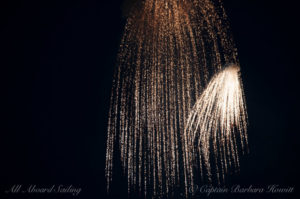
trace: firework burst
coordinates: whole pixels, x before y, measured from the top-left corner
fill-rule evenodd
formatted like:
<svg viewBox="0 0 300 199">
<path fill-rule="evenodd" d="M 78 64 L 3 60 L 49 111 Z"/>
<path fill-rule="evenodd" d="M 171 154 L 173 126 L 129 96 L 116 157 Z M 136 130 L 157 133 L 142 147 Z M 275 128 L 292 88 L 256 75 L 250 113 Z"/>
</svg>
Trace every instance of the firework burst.
<svg viewBox="0 0 300 199">
<path fill-rule="evenodd" d="M 138 191 L 145 194 L 155 195 L 172 194 L 177 186 L 183 185 L 186 191 L 193 183 L 193 155 L 197 155 L 193 147 L 188 146 L 198 139 L 198 130 L 203 131 L 203 128 L 196 128 L 190 112 L 194 113 L 196 119 L 203 116 L 198 114 L 201 108 L 196 105 L 200 102 L 196 99 L 201 95 L 209 80 L 217 72 L 221 70 L 226 63 L 238 63 L 236 49 L 229 33 L 224 10 L 220 1 L 204 0 L 144 0 L 134 6 L 128 16 L 118 56 L 118 66 L 114 76 L 108 123 L 108 131 L 106 155 L 106 176 L 108 190 L 112 179 L 112 174 L 115 152 L 120 154 L 123 171 L 127 177 L 128 191 Z M 208 157 L 199 152 L 201 159 Z M 114 152 L 115 144 L 119 146 L 118 150 Z M 199 149 L 206 143 L 200 142 Z M 212 114 L 224 113 L 218 110 Z M 223 130 L 229 129 L 225 125 Z"/>
<path fill-rule="evenodd" d="M 189 148 L 186 151 L 185 158 L 187 167 L 187 176 L 191 178 L 189 184 L 193 185 L 193 165 L 199 165 L 200 173 L 203 174 L 205 170 L 206 176 L 211 183 L 212 178 L 211 165 L 213 163 L 216 177 L 219 182 L 224 179 L 224 174 L 228 171 L 228 167 L 233 166 L 238 169 L 239 167 L 238 145 L 241 145 L 243 151 L 247 146 L 247 132 L 246 134 L 247 118 L 242 85 L 239 76 L 239 68 L 237 65 L 231 64 L 214 76 L 195 104 L 189 115 L 185 130 L 186 146 Z M 210 160 L 212 156 L 214 160 Z M 199 164 L 195 164 L 197 160 Z"/>
</svg>

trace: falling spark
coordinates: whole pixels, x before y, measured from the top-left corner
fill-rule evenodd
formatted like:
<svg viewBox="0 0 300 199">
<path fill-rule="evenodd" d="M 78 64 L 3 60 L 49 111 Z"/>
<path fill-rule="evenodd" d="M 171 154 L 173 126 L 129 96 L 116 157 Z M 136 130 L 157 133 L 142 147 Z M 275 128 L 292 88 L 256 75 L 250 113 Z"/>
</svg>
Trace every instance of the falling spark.
<svg viewBox="0 0 300 199">
<path fill-rule="evenodd" d="M 187 139 L 188 153 L 184 154 L 188 165 L 195 164 L 195 157 L 197 157 L 200 163 L 200 172 L 203 172 L 204 166 L 207 173 L 207 177 L 210 182 L 212 177 L 211 166 L 211 162 L 214 162 L 215 173 L 218 181 L 224 180 L 224 175 L 228 170 L 228 166 L 232 164 L 235 168 L 239 168 L 238 143 L 239 139 L 242 149 L 247 149 L 247 133 L 246 135 L 247 118 L 243 92 L 239 76 L 239 68 L 237 65 L 231 64 L 214 76 L 195 104 L 189 115 L 185 131 Z M 188 170 L 188 176 L 193 176 L 193 170 Z M 211 156 L 213 156 L 215 160 L 210 160 Z M 191 181 L 190 184 L 193 184 L 191 177 Z"/>
<path fill-rule="evenodd" d="M 226 16 L 221 1 L 203 0 L 144 0 L 134 6 L 128 16 L 120 46 L 117 60 L 118 66 L 114 74 L 108 122 L 108 130 L 106 154 L 106 168 L 107 188 L 108 190 L 112 180 L 113 164 L 115 160 L 115 153 L 119 153 L 124 174 L 127 176 L 128 192 L 137 191 L 146 195 L 171 195 L 178 186 L 185 186 L 185 193 L 193 185 L 194 173 L 193 159 L 192 155 L 197 155 L 196 151 L 191 151 L 191 133 L 196 135 L 194 139 L 198 139 L 193 123 L 189 120 L 190 111 L 195 112 L 197 117 L 201 107 L 195 111 L 194 105 L 206 86 L 209 79 L 227 63 L 234 63 L 238 64 L 237 51 L 231 38 L 226 20 Z M 200 149 L 205 142 L 200 142 Z M 227 114 L 219 111 L 214 113 Z"/>
</svg>

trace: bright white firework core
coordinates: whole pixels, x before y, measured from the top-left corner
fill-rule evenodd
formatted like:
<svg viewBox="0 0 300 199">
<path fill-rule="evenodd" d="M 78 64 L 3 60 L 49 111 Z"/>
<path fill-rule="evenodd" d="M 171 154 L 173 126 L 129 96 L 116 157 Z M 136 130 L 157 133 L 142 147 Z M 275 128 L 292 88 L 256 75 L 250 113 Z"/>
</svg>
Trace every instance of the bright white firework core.
<svg viewBox="0 0 300 199">
<path fill-rule="evenodd" d="M 238 145 L 239 147 L 238 140 L 243 149 L 247 143 L 246 124 L 247 118 L 242 87 L 239 76 L 239 72 L 240 68 L 237 65 L 231 64 L 214 76 L 195 104 L 189 115 L 185 129 L 186 147 L 185 162 L 188 166 L 186 172 L 191 185 L 193 185 L 194 167 L 195 163 L 198 159 L 200 166 L 200 174 L 204 173 L 203 169 L 205 168 L 208 180 L 211 181 L 212 177 L 212 173 L 216 173 L 218 181 L 224 180 L 224 174 L 228 171 L 228 167 L 232 165 L 239 169 Z M 213 168 L 216 172 L 212 172 L 212 164 L 214 164 Z"/>
</svg>

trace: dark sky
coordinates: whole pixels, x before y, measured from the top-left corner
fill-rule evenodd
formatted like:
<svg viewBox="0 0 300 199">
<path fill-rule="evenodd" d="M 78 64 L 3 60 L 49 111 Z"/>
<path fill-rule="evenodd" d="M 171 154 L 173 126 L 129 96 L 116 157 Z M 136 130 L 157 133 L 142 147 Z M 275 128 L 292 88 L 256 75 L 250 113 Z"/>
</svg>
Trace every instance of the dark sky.
<svg viewBox="0 0 300 199">
<path fill-rule="evenodd" d="M 0 143 L 1 164 L 0 177 L 0 198 L 54 198 L 69 198 L 64 195 L 12 195 L 3 192 L 15 184 L 36 184 L 40 185 L 65 184 L 81 187 L 84 191 L 76 198 L 106 198 L 104 182 L 105 151 L 107 116 L 112 78 L 119 43 L 125 20 L 121 17 L 122 0 L 107 1 L 93 0 L 54 0 L 50 1 L 0 1 L 1 24 L 0 31 L 1 64 L 2 98 L 6 101 L 1 104 L 2 121 Z M 278 184 L 282 186 L 295 186 L 297 192 L 299 168 L 296 163 L 298 156 L 296 148 L 299 142 L 299 115 L 296 111 L 298 101 L 296 97 L 299 93 L 298 74 L 298 45 L 296 45 L 296 30 L 299 23 L 296 6 L 283 1 L 279 2 L 268 0 L 224 0 L 225 8 L 229 17 L 234 38 L 238 49 L 249 116 L 249 140 L 250 154 L 241 158 L 241 174 L 230 177 L 229 184 L 236 184 L 264 186 L 271 184 Z M 116 178 L 113 189 L 112 198 L 126 198 L 126 184 L 122 178 Z M 289 195 L 249 196 L 247 198 L 296 198 L 296 194 Z"/>
</svg>

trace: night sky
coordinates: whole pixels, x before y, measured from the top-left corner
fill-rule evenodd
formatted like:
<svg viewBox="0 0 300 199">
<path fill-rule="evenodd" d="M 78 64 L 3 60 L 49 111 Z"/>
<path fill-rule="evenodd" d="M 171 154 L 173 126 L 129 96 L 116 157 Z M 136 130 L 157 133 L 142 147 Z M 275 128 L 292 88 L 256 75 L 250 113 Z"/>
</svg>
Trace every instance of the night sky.
<svg viewBox="0 0 300 199">
<path fill-rule="evenodd" d="M 5 100 L 1 104 L 1 109 L 0 166 L 0 198 L 108 198 L 105 191 L 105 178 L 104 174 L 107 119 L 112 79 L 119 44 L 125 22 L 122 12 L 122 1 L 79 0 L 49 1 L 4 1 L 0 3 L 1 25 L 0 30 L 1 68 L 1 98 Z M 264 186 L 271 184 L 277 184 L 281 186 L 294 186 L 297 193 L 299 168 L 296 162 L 298 157 L 296 146 L 299 146 L 299 115 L 296 111 L 298 107 L 299 80 L 298 69 L 299 47 L 296 43 L 298 20 L 296 5 L 268 0 L 225 0 L 224 5 L 230 20 L 231 28 L 238 50 L 249 118 L 248 132 L 250 153 L 241 158 L 241 173 L 229 176 L 228 185 L 234 184 Z M 15 184 L 48 186 L 55 184 L 73 185 L 83 189 L 77 197 L 66 195 L 44 195 L 6 194 L 5 191 Z M 111 198 L 127 198 L 127 186 L 125 178 L 121 177 L 120 169 L 116 168 Z M 250 195 L 244 198 L 297 198 L 295 194 Z M 233 196 L 223 195 L 219 198 L 233 198 Z"/>
</svg>

